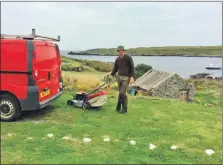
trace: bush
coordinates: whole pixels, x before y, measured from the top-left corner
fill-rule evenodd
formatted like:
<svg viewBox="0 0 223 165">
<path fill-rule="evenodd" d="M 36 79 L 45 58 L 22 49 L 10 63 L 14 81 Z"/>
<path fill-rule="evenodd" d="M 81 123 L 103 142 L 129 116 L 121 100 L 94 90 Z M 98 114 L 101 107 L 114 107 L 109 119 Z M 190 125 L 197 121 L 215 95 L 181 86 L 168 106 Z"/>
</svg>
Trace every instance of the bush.
<svg viewBox="0 0 223 165">
<path fill-rule="evenodd" d="M 135 68 L 136 71 L 141 71 L 145 73 L 149 70 L 153 68 L 149 65 L 143 64 L 138 64 Z"/>
<path fill-rule="evenodd" d="M 108 72 L 112 70 L 113 66 L 113 64 L 100 61 L 95 61 L 85 60 L 75 59 L 76 61 L 81 62 L 81 63 L 90 67 L 98 71 L 103 72 Z"/>
<path fill-rule="evenodd" d="M 61 66 L 62 71 L 83 71 L 84 70 L 83 66 L 79 66 L 73 65 L 70 63 L 65 63 L 67 64 L 62 64 L 62 68 Z"/>
<path fill-rule="evenodd" d="M 112 63 L 108 63 L 100 61 L 94 61 L 78 59 L 73 59 L 62 56 L 62 70 L 67 71 L 72 71 L 72 67 L 74 68 L 75 67 L 82 67 L 82 69 L 90 69 L 86 67 L 89 67 L 101 72 L 108 72 L 112 70 L 113 66 L 113 64 Z M 71 64 L 72 66 L 70 66 Z"/>
<path fill-rule="evenodd" d="M 152 69 L 152 66 L 144 64 L 138 64 L 135 68 L 135 78 L 137 79 L 147 72 Z"/>
</svg>

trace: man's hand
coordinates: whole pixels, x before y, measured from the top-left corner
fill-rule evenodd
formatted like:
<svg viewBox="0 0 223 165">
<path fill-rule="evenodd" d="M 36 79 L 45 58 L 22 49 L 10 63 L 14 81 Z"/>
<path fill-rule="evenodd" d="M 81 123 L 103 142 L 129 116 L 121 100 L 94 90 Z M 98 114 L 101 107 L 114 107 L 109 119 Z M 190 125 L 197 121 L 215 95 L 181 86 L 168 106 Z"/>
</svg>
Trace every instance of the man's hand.
<svg viewBox="0 0 223 165">
<path fill-rule="evenodd" d="M 131 77 L 130 80 L 130 85 L 134 83 L 134 77 Z"/>
<path fill-rule="evenodd" d="M 107 77 L 111 75 L 111 71 L 106 74 Z"/>
</svg>

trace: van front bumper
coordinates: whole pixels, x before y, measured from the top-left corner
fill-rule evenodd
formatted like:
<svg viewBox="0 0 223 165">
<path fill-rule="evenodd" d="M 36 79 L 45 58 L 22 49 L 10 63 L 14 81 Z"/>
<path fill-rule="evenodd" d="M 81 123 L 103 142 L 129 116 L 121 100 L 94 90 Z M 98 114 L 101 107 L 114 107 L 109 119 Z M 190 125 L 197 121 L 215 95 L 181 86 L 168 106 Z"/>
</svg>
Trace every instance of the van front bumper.
<svg viewBox="0 0 223 165">
<path fill-rule="evenodd" d="M 61 90 L 55 95 L 48 99 L 43 101 L 44 102 L 39 102 L 39 91 L 38 87 L 34 86 L 30 86 L 29 88 L 28 86 L 28 94 L 27 99 L 23 100 L 20 100 L 20 106 L 22 111 L 29 111 L 41 109 L 47 106 L 48 105 L 54 100 L 60 97 L 63 93 L 63 91 Z"/>
</svg>

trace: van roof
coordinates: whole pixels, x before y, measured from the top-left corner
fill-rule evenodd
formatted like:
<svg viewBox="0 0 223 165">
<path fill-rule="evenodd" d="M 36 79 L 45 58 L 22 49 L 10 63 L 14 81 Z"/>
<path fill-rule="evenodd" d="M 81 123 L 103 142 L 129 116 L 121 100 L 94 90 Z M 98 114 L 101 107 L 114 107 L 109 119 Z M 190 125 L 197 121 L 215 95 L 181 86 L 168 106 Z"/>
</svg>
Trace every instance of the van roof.
<svg viewBox="0 0 223 165">
<path fill-rule="evenodd" d="M 59 34 L 57 38 L 48 37 L 48 36 L 37 35 L 34 28 L 33 30 L 32 28 L 32 32 L 31 35 L 15 35 L 1 34 L 1 39 L 6 39 L 18 41 L 16 40 L 35 40 L 50 41 L 60 41 L 60 36 Z"/>
<path fill-rule="evenodd" d="M 5 39 L 1 39 L 1 44 L 7 43 L 5 44 L 12 43 L 26 43 L 27 39 L 17 39 L 9 38 L 11 39 L 7 38 L 3 38 Z M 42 40 L 38 39 L 37 41 L 37 39 L 34 39 L 30 41 L 41 43 L 46 43 L 47 41 L 48 45 L 54 46 L 52 45 L 56 45 L 54 42 L 46 40 Z"/>
</svg>

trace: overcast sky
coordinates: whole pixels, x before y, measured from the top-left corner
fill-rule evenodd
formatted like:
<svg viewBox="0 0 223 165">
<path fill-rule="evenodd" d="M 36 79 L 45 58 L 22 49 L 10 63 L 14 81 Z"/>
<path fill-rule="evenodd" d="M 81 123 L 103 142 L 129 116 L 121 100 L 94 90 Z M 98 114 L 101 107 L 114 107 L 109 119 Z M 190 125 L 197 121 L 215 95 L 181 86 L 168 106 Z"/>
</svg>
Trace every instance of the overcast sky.
<svg viewBox="0 0 223 165">
<path fill-rule="evenodd" d="M 142 2 L 84 2 L 41 2 L 37 3 L 33 2 L 20 2 L 16 3 L 8 2 L 3 2 L 1 8 L 1 33 L 14 34 L 27 34 L 31 33 L 31 29 L 35 28 L 38 34 L 56 37 L 58 34 L 61 35 L 61 41 L 59 44 L 61 50 L 81 50 L 106 47 L 104 48 L 116 47 L 121 44 L 127 48 L 138 47 L 190 45 L 222 45 L 222 7 L 221 3 L 213 2 L 209 3 L 201 2 Z"/>
</svg>

